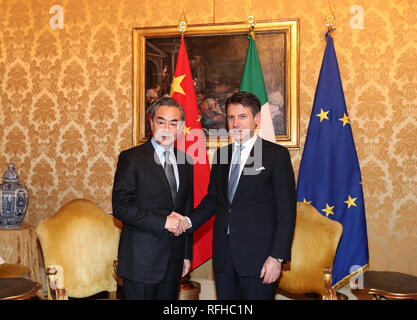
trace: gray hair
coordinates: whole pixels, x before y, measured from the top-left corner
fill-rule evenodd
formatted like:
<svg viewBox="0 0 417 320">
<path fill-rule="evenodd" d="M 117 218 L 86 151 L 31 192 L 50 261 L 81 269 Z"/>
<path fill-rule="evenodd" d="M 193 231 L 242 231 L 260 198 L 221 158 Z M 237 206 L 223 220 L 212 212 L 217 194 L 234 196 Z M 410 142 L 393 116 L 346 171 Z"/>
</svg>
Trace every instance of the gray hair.
<svg viewBox="0 0 417 320">
<path fill-rule="evenodd" d="M 168 97 L 164 97 L 155 101 L 151 106 L 151 119 L 153 120 L 157 109 L 161 106 L 169 106 L 176 107 L 180 110 L 181 114 L 181 120 L 184 121 L 185 121 L 185 115 L 184 111 L 182 107 L 175 99 Z"/>
</svg>

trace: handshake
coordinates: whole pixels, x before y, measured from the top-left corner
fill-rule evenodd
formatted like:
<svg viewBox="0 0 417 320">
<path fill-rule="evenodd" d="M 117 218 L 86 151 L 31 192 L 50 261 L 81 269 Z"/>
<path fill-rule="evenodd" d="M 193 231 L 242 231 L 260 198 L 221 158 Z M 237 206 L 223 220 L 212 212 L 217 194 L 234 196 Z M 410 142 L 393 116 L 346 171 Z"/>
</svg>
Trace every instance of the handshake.
<svg viewBox="0 0 417 320">
<path fill-rule="evenodd" d="M 167 217 L 165 225 L 165 229 L 166 229 L 170 232 L 176 236 L 178 236 L 185 232 L 187 229 L 191 227 L 189 220 L 185 217 L 179 214 L 174 211 L 173 210 L 169 216 L 167 216 Z"/>
</svg>

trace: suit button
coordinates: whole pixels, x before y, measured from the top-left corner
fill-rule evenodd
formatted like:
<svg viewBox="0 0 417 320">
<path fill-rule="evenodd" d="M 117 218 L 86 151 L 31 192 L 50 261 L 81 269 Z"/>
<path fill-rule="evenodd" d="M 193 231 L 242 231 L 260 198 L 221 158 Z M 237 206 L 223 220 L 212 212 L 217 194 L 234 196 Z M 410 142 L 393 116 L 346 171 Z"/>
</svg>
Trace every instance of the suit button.
<svg viewBox="0 0 417 320">
<path fill-rule="evenodd" d="M 228 209 L 228 213 L 231 213 L 232 211 L 232 209 Z"/>
</svg>

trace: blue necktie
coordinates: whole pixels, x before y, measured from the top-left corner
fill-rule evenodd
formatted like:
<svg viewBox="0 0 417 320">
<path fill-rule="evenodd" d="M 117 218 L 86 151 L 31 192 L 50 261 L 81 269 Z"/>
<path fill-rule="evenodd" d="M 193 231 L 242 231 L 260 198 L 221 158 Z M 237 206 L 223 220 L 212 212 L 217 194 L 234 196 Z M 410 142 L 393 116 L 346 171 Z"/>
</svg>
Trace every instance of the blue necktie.
<svg viewBox="0 0 417 320">
<path fill-rule="evenodd" d="M 243 148 L 243 146 L 241 145 L 236 147 L 235 148 L 234 158 L 232 156 L 233 162 L 231 165 L 231 169 L 230 174 L 228 188 L 228 198 L 231 204 L 238 184 L 240 173 L 241 152 Z M 230 234 L 230 226 L 228 223 L 226 230 L 226 235 L 229 236 Z"/>
<path fill-rule="evenodd" d="M 231 169 L 230 174 L 228 188 L 228 198 L 231 203 L 232 201 L 238 184 L 240 173 L 241 152 L 243 148 L 242 144 L 239 146 L 235 147 L 235 151 L 234 155 L 233 162 L 231 165 Z"/>
</svg>

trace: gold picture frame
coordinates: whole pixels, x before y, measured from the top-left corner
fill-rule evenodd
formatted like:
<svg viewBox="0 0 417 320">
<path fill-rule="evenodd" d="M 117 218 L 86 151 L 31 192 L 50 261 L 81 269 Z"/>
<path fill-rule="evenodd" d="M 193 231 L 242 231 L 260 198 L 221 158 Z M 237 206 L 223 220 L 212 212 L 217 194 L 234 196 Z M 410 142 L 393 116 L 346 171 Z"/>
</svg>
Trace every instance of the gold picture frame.
<svg viewBox="0 0 417 320">
<path fill-rule="evenodd" d="M 299 148 L 299 19 L 257 22 L 255 28 L 255 38 L 264 75 L 264 79 L 270 101 L 278 96 L 276 104 L 276 142 L 284 146 L 293 149 Z M 179 49 L 181 35 L 176 26 L 160 27 L 133 28 L 133 145 L 139 145 L 148 140 L 149 134 L 147 122 L 149 117 L 146 109 L 152 100 L 153 81 L 159 86 L 159 90 L 164 89 L 159 95 L 169 93 L 169 87 L 175 69 L 176 55 Z M 235 90 L 237 77 L 241 76 L 237 70 L 243 70 L 244 59 L 248 47 L 233 50 L 229 44 L 237 43 L 247 36 L 249 30 L 248 26 L 242 23 L 188 25 L 184 37 L 193 75 L 196 79 L 196 93 L 204 97 L 204 93 L 199 93 L 197 88 L 209 86 L 205 83 L 210 83 L 212 87 L 216 85 L 216 92 L 224 88 Z M 228 137 L 218 135 L 214 141 L 212 136 L 207 140 L 209 145 L 216 141 L 217 146 L 227 143 Z M 206 72 L 205 81 L 202 76 L 193 74 L 193 65 L 197 65 L 196 74 L 200 69 Z M 218 84 L 221 77 L 234 77 L 227 80 L 234 85 Z M 209 56 L 210 51 L 213 55 L 220 52 L 225 53 L 215 57 Z M 280 81 L 283 85 L 278 89 L 273 86 Z M 208 118 L 206 123 L 215 123 L 214 119 Z M 224 63 L 219 67 L 215 68 L 215 63 Z M 265 58 L 267 62 L 263 62 L 263 52 L 265 52 Z M 232 58 L 224 58 L 229 52 Z M 221 124 L 222 116 L 216 118 Z M 264 49 L 260 48 L 261 43 L 265 43 Z M 206 59 L 204 64 L 200 59 Z"/>
</svg>

